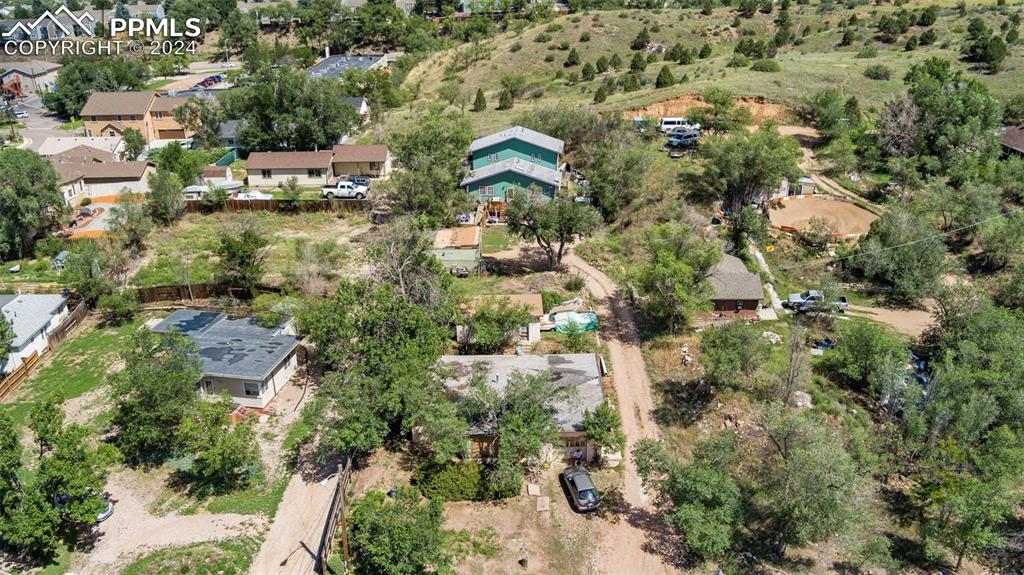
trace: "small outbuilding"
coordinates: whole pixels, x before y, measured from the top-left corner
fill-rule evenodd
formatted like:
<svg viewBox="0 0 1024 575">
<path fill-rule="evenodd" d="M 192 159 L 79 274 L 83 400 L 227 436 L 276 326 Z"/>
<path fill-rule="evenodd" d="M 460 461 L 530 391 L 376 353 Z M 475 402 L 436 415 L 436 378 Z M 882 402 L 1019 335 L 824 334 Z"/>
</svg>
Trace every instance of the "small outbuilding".
<svg viewBox="0 0 1024 575">
<path fill-rule="evenodd" d="M 745 264 L 737 257 L 725 254 L 722 260 L 712 268 L 709 280 L 713 288 L 714 292 L 711 298 L 715 314 L 729 313 L 739 315 L 756 317 L 760 303 L 764 298 L 764 291 L 760 276 L 747 270 Z"/>
</svg>

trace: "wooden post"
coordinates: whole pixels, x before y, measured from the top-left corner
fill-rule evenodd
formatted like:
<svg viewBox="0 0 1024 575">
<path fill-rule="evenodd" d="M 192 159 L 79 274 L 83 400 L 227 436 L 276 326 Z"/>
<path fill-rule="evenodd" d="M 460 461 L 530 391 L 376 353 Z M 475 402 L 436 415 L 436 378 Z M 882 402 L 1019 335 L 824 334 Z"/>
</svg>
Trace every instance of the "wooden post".
<svg viewBox="0 0 1024 575">
<path fill-rule="evenodd" d="M 340 514 L 340 523 L 342 543 L 342 552 L 346 571 L 347 573 L 350 559 L 348 537 L 347 530 L 347 506 L 346 504 L 347 474 L 349 470 L 349 464 L 350 460 L 347 458 L 344 467 L 339 464 L 338 469 L 339 492 Z"/>
</svg>

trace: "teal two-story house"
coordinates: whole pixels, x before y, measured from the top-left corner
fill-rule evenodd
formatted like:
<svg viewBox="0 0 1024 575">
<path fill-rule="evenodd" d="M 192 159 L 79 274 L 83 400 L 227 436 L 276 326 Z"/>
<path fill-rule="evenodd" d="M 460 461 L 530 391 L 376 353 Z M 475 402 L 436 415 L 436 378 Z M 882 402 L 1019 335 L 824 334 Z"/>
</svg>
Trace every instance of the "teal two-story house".
<svg viewBox="0 0 1024 575">
<path fill-rule="evenodd" d="M 471 170 L 463 180 L 461 184 L 473 198 L 480 202 L 496 201 L 507 202 L 514 191 L 537 188 L 550 198 L 554 196 L 562 181 L 561 158 L 564 148 L 564 141 L 523 127 L 518 126 L 477 139 L 470 145 L 470 156 Z"/>
</svg>

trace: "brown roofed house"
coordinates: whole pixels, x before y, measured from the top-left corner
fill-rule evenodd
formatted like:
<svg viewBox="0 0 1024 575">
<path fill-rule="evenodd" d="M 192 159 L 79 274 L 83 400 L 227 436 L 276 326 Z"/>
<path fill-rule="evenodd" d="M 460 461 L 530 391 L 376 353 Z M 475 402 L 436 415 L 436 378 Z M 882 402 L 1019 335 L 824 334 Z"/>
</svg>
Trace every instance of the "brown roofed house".
<svg viewBox="0 0 1024 575">
<path fill-rule="evenodd" d="M 709 280 L 713 288 L 714 292 L 711 298 L 715 314 L 729 313 L 744 316 L 756 317 L 760 302 L 764 297 L 762 282 L 760 276 L 749 271 L 739 258 L 726 254 L 721 261 L 712 268 Z"/>
<path fill-rule="evenodd" d="M 337 145 L 333 147 L 334 156 L 333 163 L 334 174 L 339 177 L 346 176 L 363 176 L 375 178 L 387 178 L 390 174 L 392 166 L 391 155 L 386 145 Z"/>
<path fill-rule="evenodd" d="M 280 187 L 291 177 L 297 178 L 299 185 L 305 187 L 321 187 L 329 183 L 333 176 L 332 163 L 333 151 L 303 151 L 301 152 L 253 152 L 246 161 L 247 179 L 248 185 L 252 188 L 270 189 Z"/>
<path fill-rule="evenodd" d="M 1024 156 L 1024 125 L 1018 126 L 1009 126 L 1005 128 L 1002 140 L 1002 145 L 1004 149 L 1004 153 L 1007 155 L 1013 154 L 1019 156 Z"/>
<path fill-rule="evenodd" d="M 122 136 L 126 129 L 131 128 L 139 130 L 147 142 L 165 139 L 184 139 L 191 135 L 187 129 L 182 126 L 174 119 L 173 110 L 183 104 L 188 99 L 172 97 L 157 97 L 156 92 L 94 92 L 89 98 L 81 113 L 88 136 Z"/>
<path fill-rule="evenodd" d="M 75 195 L 68 197 L 68 190 L 64 189 L 69 205 L 78 205 L 83 197 L 89 197 L 103 201 L 117 196 L 124 190 L 142 194 L 148 192 L 148 177 L 156 171 L 153 163 L 142 161 L 120 162 L 99 162 L 87 156 L 76 156 L 61 155 L 49 158 L 58 175 L 62 187 L 73 186 L 76 182 L 81 181 L 81 186 L 77 187 Z"/>
</svg>

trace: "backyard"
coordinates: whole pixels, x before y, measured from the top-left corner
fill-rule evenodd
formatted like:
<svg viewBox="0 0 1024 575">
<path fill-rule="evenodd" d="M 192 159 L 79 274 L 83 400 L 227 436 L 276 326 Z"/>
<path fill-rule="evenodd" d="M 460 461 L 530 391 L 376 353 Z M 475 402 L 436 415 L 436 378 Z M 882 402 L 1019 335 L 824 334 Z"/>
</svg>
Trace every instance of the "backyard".
<svg viewBox="0 0 1024 575">
<path fill-rule="evenodd" d="M 158 229 L 148 239 L 149 250 L 144 257 L 146 262 L 132 278 L 132 284 L 138 287 L 192 283 L 214 282 L 220 232 L 227 230 L 242 214 L 218 213 L 208 215 L 190 214 L 169 228 Z M 338 244 L 343 259 L 334 272 L 336 277 L 359 266 L 357 238 L 370 227 L 362 215 L 340 217 L 326 213 L 285 214 L 253 211 L 252 215 L 260 229 L 268 232 L 271 243 L 266 265 L 267 272 L 263 282 L 273 285 L 281 285 L 295 271 L 297 243 L 303 241 L 314 243 L 333 241 Z"/>
</svg>

